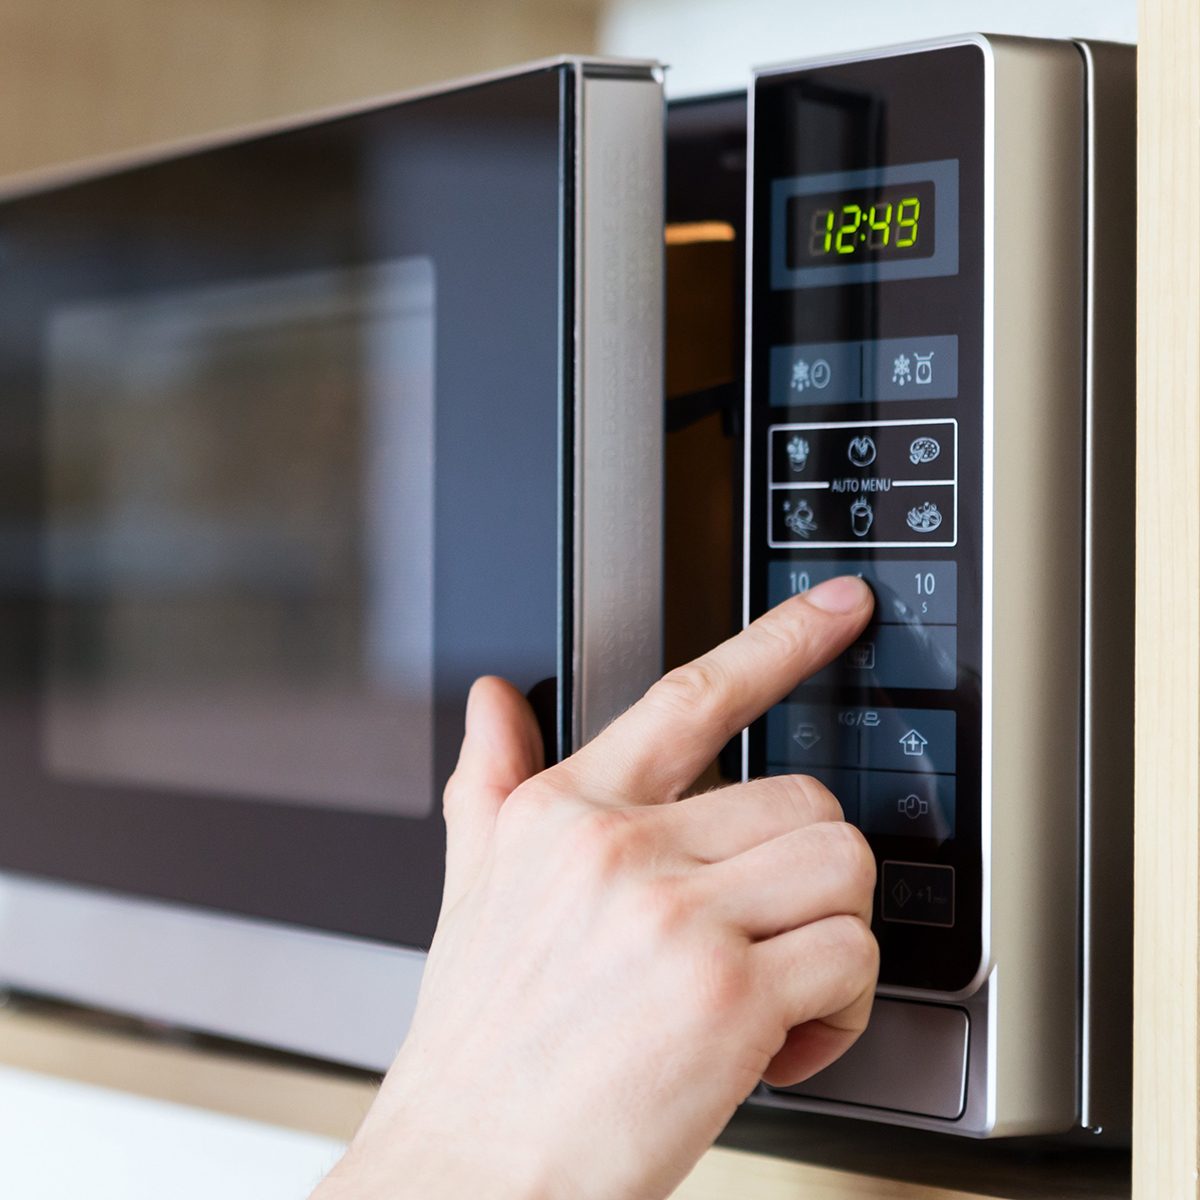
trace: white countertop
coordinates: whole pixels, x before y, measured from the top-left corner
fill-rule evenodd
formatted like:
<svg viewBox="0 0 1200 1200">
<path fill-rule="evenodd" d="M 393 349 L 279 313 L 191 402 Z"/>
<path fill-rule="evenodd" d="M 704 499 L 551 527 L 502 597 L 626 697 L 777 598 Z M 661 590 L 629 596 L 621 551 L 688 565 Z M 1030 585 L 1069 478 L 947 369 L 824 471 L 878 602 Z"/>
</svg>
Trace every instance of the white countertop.
<svg viewBox="0 0 1200 1200">
<path fill-rule="evenodd" d="M 252 1200 L 303 1200 L 341 1153 L 341 1144 L 331 1139 L 172 1103 L 0 1066 L 0 1173 L 5 1197 L 20 1200 Z"/>
</svg>

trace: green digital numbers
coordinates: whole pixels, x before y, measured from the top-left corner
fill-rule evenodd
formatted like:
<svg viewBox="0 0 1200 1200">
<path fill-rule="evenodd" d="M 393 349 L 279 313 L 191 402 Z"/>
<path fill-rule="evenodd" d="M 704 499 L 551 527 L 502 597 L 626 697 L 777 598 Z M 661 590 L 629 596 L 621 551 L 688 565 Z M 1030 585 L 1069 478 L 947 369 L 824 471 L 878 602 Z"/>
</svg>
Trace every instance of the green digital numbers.
<svg viewBox="0 0 1200 1200">
<path fill-rule="evenodd" d="M 893 206 L 890 202 L 880 205 L 871 205 L 868 222 L 870 229 L 866 242 L 867 248 L 876 249 L 887 247 L 890 239 Z M 878 213 L 881 207 L 883 211 L 881 217 Z"/>
<path fill-rule="evenodd" d="M 888 252 L 911 250 L 917 246 L 921 201 L 918 195 L 897 195 L 898 189 L 890 189 L 881 194 L 877 192 L 848 200 L 845 195 L 823 198 L 834 201 L 834 205 L 817 203 L 807 218 L 808 255 L 810 259 L 833 255 L 847 257 L 857 255 L 876 257 Z"/>
<path fill-rule="evenodd" d="M 895 245 L 899 248 L 905 248 L 915 246 L 918 238 L 918 225 L 920 214 L 920 199 L 914 196 L 901 199 L 897 207 L 897 218 L 896 222 L 898 231 Z M 907 233 L 900 233 L 899 230 L 905 230 Z"/>
<path fill-rule="evenodd" d="M 835 247 L 838 254 L 853 254 L 859 247 L 858 231 L 863 222 L 864 214 L 862 208 L 855 204 L 848 204 L 843 206 L 841 211 L 842 223 L 838 228 L 835 240 Z"/>
</svg>

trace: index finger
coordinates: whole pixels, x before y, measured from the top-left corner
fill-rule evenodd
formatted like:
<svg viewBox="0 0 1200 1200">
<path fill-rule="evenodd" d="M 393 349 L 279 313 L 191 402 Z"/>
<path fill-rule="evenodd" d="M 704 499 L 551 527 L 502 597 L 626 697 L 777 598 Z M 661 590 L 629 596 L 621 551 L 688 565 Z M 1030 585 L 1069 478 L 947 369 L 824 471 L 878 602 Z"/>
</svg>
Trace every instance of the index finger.
<svg viewBox="0 0 1200 1200">
<path fill-rule="evenodd" d="M 735 636 L 693 662 L 669 672 L 637 703 L 564 764 L 591 795 L 629 804 L 659 803 L 677 799 L 713 759 L 730 738 L 793 690 L 800 681 L 827 664 L 851 643 L 867 624 L 874 602 L 869 587 L 858 577 L 844 576 L 826 582 L 775 607 Z"/>
</svg>

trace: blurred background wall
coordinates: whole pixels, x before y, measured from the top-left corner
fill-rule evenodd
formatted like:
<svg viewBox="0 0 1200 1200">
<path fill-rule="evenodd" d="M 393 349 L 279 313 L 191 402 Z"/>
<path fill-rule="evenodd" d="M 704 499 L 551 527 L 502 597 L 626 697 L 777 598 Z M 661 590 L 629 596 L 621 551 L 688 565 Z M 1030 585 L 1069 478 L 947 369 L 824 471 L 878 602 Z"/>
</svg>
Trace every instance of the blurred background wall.
<svg viewBox="0 0 1200 1200">
<path fill-rule="evenodd" d="M 751 64 L 977 29 L 1043 36 L 1086 36 L 1132 41 L 1136 32 L 1136 0 L 862 0 L 855 6 L 823 0 L 0 0 L 0 175 L 98 155 L 394 91 L 562 52 L 599 52 L 659 58 L 669 63 L 668 91 L 680 95 L 739 86 Z"/>
<path fill-rule="evenodd" d="M 0 175 L 135 147 L 410 87 L 563 52 L 588 52 L 595 48 L 599 0 L 0 0 Z"/>
<path fill-rule="evenodd" d="M 1131 42 L 1136 40 L 1136 0 L 859 0 L 854 4 L 843 0 L 609 0 L 601 8 L 597 41 L 609 53 L 652 55 L 670 64 L 667 87 L 671 95 L 684 95 L 743 86 L 748 68 L 794 58 L 903 42 L 971 31 L 1050 37 L 1084 37 Z"/>
</svg>

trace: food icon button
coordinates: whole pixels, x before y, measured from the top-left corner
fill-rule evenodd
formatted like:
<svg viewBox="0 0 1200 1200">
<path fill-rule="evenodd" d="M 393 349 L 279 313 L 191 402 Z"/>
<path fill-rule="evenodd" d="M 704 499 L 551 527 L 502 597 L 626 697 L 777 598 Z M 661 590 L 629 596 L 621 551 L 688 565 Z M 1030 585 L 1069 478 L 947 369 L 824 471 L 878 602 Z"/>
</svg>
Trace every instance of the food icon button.
<svg viewBox="0 0 1200 1200">
<path fill-rule="evenodd" d="M 906 518 L 909 528 L 918 533 L 931 533 L 935 531 L 941 526 L 943 518 L 936 504 L 932 502 L 927 501 L 921 505 L 910 509 Z"/>
<path fill-rule="evenodd" d="M 914 465 L 920 465 L 930 463 L 937 459 L 941 452 L 941 445 L 936 439 L 926 436 L 922 436 L 913 440 L 910 446 L 909 455 L 910 462 Z"/>
</svg>

